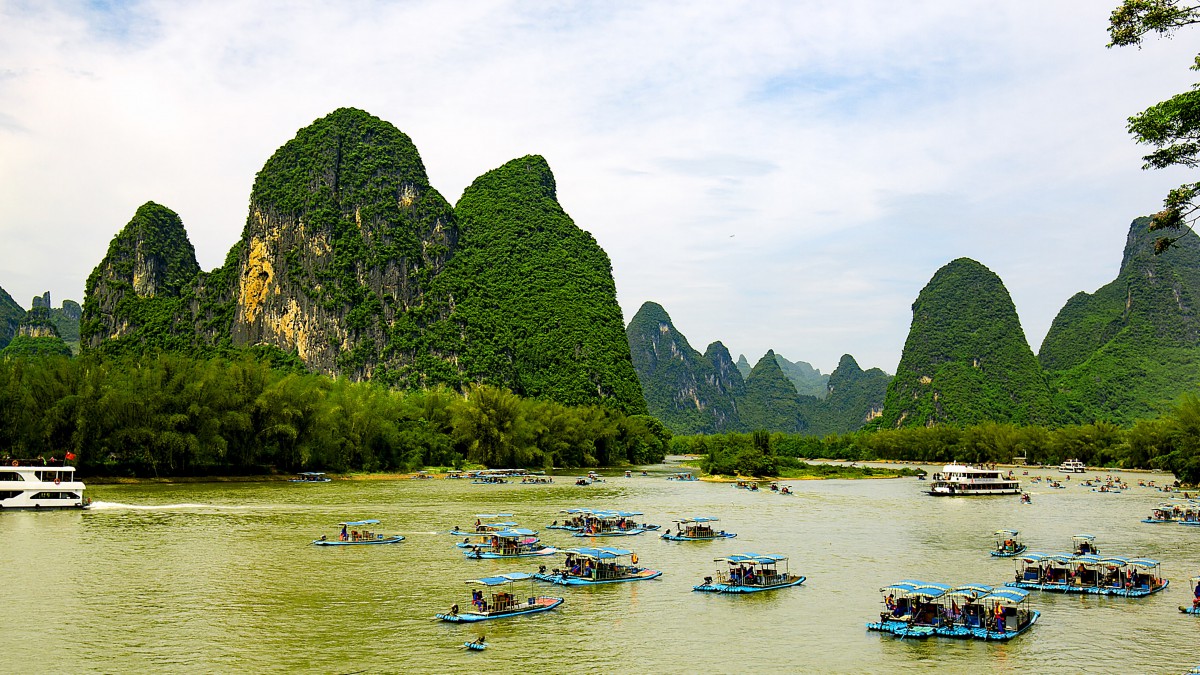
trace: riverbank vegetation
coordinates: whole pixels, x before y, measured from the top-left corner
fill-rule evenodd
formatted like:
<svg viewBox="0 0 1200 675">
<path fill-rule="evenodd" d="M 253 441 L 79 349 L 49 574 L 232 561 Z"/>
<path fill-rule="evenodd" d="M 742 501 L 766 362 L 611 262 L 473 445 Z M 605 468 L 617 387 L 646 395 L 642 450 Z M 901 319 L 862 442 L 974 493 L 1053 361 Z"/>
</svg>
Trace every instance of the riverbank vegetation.
<svg viewBox="0 0 1200 675">
<path fill-rule="evenodd" d="M 14 458 L 62 457 L 70 451 L 82 475 L 167 476 L 259 474 L 274 471 L 409 471 L 425 466 L 460 466 L 468 462 L 493 467 L 564 468 L 656 463 L 663 459 L 671 435 L 654 417 L 627 414 L 602 406 L 573 406 L 519 397 L 505 389 L 479 385 L 460 393 L 443 387 L 407 392 L 308 373 L 297 367 L 275 369 L 249 355 L 241 359 L 194 359 L 171 355 L 124 357 L 90 355 L 74 359 L 63 357 L 10 358 L 0 361 L 0 451 Z"/>
<path fill-rule="evenodd" d="M 774 433 L 675 436 L 671 441 L 672 454 L 701 454 L 700 469 L 710 473 L 775 476 L 801 458 L 822 458 L 858 461 L 877 460 L 904 460 L 938 464 L 954 461 L 977 463 L 1010 463 L 1017 457 L 1025 457 L 1028 464 L 1056 465 L 1067 459 L 1078 459 L 1091 466 L 1172 471 L 1181 481 L 1200 485 L 1200 396 L 1185 395 L 1168 415 L 1155 419 L 1142 420 L 1126 428 L 1104 422 L 1057 428 L 990 423 L 964 427 L 949 425 L 859 432 L 821 437 Z"/>
</svg>

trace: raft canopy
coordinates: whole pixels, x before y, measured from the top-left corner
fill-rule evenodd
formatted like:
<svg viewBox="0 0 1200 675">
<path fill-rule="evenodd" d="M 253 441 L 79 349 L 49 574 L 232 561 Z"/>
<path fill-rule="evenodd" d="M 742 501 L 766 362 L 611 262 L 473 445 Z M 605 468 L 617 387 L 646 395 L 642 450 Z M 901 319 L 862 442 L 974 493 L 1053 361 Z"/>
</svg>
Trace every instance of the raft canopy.
<svg viewBox="0 0 1200 675">
<path fill-rule="evenodd" d="M 512 538 L 537 535 L 537 532 L 524 528 L 512 528 L 493 532 L 490 535 L 503 538 Z"/>
<path fill-rule="evenodd" d="M 987 595 L 995 590 L 992 586 L 981 584 L 966 584 L 964 585 L 956 586 L 947 593 L 948 596 L 969 598 L 974 599 L 978 597 Z"/>
<path fill-rule="evenodd" d="M 925 582 L 913 580 L 905 580 L 891 584 L 880 589 L 880 592 L 886 593 L 889 592 L 899 592 L 908 593 L 920 587 L 928 585 Z"/>
<path fill-rule="evenodd" d="M 480 578 L 480 579 L 467 580 L 466 583 L 471 584 L 478 584 L 486 586 L 496 586 L 523 580 L 533 579 L 533 575 L 525 572 L 511 572 L 489 577 Z"/>
<path fill-rule="evenodd" d="M 475 517 L 479 519 L 489 519 L 511 517 L 514 515 L 511 513 L 496 513 L 494 514 L 475 514 Z"/>
<path fill-rule="evenodd" d="M 786 556 L 775 554 L 770 554 L 766 555 L 754 553 L 746 553 L 742 554 L 736 554 L 720 558 L 713 559 L 716 562 L 726 562 L 732 564 L 773 564 L 787 560 Z"/>
<path fill-rule="evenodd" d="M 1002 604 L 1014 606 L 1024 601 L 1028 597 L 1029 592 L 1024 590 L 1013 588 L 999 588 L 982 597 L 979 601 L 990 601 L 998 604 Z"/>
<path fill-rule="evenodd" d="M 1092 534 L 1083 533 L 1074 535 L 1073 534 L 1072 540 L 1078 540 L 1087 541 L 1089 542 L 1094 541 L 1096 537 Z"/>
<path fill-rule="evenodd" d="M 1143 558 L 1139 558 L 1129 561 L 1129 564 L 1138 567 L 1147 568 L 1147 569 L 1156 567 L 1160 565 L 1160 561 Z"/>
<path fill-rule="evenodd" d="M 379 524 L 381 522 L 376 519 L 366 519 L 368 520 L 352 521 L 348 521 L 339 523 L 340 526 L 359 526 Z"/>
<path fill-rule="evenodd" d="M 1013 537 L 1017 536 L 1020 532 L 1013 530 L 999 530 L 995 532 L 995 536 L 1006 536 Z"/>
<path fill-rule="evenodd" d="M 563 553 L 578 557 L 599 560 L 605 560 L 632 555 L 632 551 L 620 549 L 600 548 L 583 547 L 583 548 L 566 549 Z"/>
<path fill-rule="evenodd" d="M 687 518 L 674 521 L 680 524 L 685 524 L 696 523 L 696 524 L 712 522 L 718 522 L 720 518 L 705 516 L 698 516 L 691 518 Z"/>
</svg>

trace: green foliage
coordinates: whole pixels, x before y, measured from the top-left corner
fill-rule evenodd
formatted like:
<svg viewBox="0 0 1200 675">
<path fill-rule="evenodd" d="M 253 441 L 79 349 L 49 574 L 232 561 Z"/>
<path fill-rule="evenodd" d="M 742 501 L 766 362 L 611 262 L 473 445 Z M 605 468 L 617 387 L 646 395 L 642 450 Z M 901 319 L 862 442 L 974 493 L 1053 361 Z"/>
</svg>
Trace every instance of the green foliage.
<svg viewBox="0 0 1200 675">
<path fill-rule="evenodd" d="M 792 382 L 798 394 L 802 396 L 811 396 L 822 400 L 828 392 L 827 387 L 830 375 L 823 375 L 809 363 L 801 361 L 792 362 L 780 355 L 776 354 L 776 360 L 785 376 Z"/>
<path fill-rule="evenodd" d="M 542 398 L 573 405 L 600 402 L 631 414 L 646 412 L 641 388 L 631 362 L 608 257 L 591 235 L 577 227 L 556 200 L 554 179 L 544 158 L 531 155 L 508 163 L 474 180 L 455 207 L 460 229 L 460 246 L 438 280 L 440 291 L 455 307 L 437 335 L 461 335 L 464 345 L 458 365 L 464 380 L 506 387 L 523 396 Z"/>
<path fill-rule="evenodd" d="M 690 346 L 685 336 L 678 332 L 666 311 L 657 303 L 645 302 L 625 329 L 633 365 L 639 379 L 648 411 L 675 432 L 686 434 L 719 432 L 741 428 L 734 401 L 745 392 L 742 376 L 733 365 L 728 352 L 720 342 L 713 343 L 703 356 Z"/>
<path fill-rule="evenodd" d="M 49 356 L 56 355 L 71 356 L 72 352 L 69 346 L 60 338 L 56 336 L 44 337 L 30 337 L 19 335 L 11 340 L 0 352 L 0 357 L 8 358 L 12 357 Z"/>
<path fill-rule="evenodd" d="M 986 421 L 1043 424 L 1056 421 L 1049 390 L 1038 363 L 1028 345 L 1010 297 L 1001 280 L 984 265 L 962 257 L 941 268 L 921 292 L 913 306 L 913 320 L 896 374 L 889 384 L 881 425 L 887 427 L 941 424 L 971 424 Z"/>
<path fill-rule="evenodd" d="M 879 414 L 883 408 L 890 376 L 880 369 L 874 367 L 864 372 L 850 354 L 841 356 L 838 367 L 830 374 L 827 385 L 828 393 L 823 400 L 808 399 L 805 403 L 803 415 L 809 424 L 806 433 L 821 436 L 833 433 L 846 433 L 862 428 L 871 416 Z"/>
<path fill-rule="evenodd" d="M 1181 166 L 1194 169 L 1200 166 L 1200 84 L 1196 84 L 1188 91 L 1156 104 L 1129 119 L 1128 130 L 1138 143 L 1154 147 L 1154 151 L 1144 157 L 1144 170 Z M 1170 37 L 1180 28 L 1200 23 L 1200 5 L 1186 5 L 1179 0 L 1126 0 L 1111 13 L 1109 31 L 1111 39 L 1108 46 L 1141 45 L 1143 38 L 1152 34 L 1162 37 Z M 1200 215 L 1200 206 L 1195 202 L 1200 193 L 1200 182 L 1185 183 L 1170 191 L 1164 201 L 1164 209 L 1153 216 L 1149 228 L 1154 231 L 1191 229 Z M 1155 241 L 1155 253 L 1162 253 L 1178 242 L 1179 236 L 1164 236 Z M 1200 71 L 1200 54 L 1190 68 Z"/>
<path fill-rule="evenodd" d="M 293 367 L 277 370 L 263 363 L 266 353 L 200 360 L 174 355 L 111 357 L 93 353 L 74 360 L 55 356 L 9 357 L 0 364 L 0 447 L 17 457 L 58 456 L 72 450 L 85 474 L 175 476 L 310 470 L 410 471 L 423 466 L 460 465 L 467 460 L 493 467 L 570 467 L 662 462 L 670 436 L 654 419 L 623 414 L 604 406 L 576 406 L 519 398 L 508 391 L 485 386 L 472 387 L 465 398 L 441 387 L 405 393 L 374 384 L 324 377 Z M 275 353 L 275 361 L 289 362 L 287 354 Z"/>
<path fill-rule="evenodd" d="M 26 312 L 7 292 L 0 288 L 0 349 L 3 349 L 16 334 L 17 328 L 20 322 L 24 317 Z"/>
<path fill-rule="evenodd" d="M 1059 312 L 1045 338 L 1039 354 L 1064 420 L 1077 423 L 1104 420 L 1124 425 L 1162 414 L 1181 393 L 1194 390 L 1200 381 L 1200 238 L 1189 232 L 1180 237 L 1172 256 L 1153 255 L 1153 235 L 1146 230 L 1149 220 L 1142 217 L 1132 222 L 1118 278 L 1092 294 L 1078 293 Z"/>
<path fill-rule="evenodd" d="M 773 351 L 769 350 L 754 367 L 745 383 L 745 393 L 739 402 L 739 410 L 744 429 L 795 432 L 803 429 L 808 425 L 804 419 L 799 397 L 793 384 L 784 374 Z"/>
</svg>

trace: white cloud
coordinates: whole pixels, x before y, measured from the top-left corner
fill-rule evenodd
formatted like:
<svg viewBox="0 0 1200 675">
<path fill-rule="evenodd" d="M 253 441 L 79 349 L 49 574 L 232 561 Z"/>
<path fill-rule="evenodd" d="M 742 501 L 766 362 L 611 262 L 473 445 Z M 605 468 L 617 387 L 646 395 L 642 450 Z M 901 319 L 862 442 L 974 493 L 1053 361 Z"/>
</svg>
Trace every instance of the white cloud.
<svg viewBox="0 0 1200 675">
<path fill-rule="evenodd" d="M 434 185 L 453 201 L 474 177 L 519 155 L 544 154 L 555 171 L 563 207 L 608 250 L 627 319 L 645 299 L 660 302 L 699 349 L 715 339 L 754 361 L 769 348 L 829 371 L 847 351 L 865 367 L 895 368 L 908 329 L 910 302 L 936 269 L 959 255 L 977 258 L 1005 279 L 1035 350 L 1058 308 L 1077 290 L 1093 290 L 1114 277 L 1128 222 L 1155 207 L 1180 174 L 1140 172 L 1140 151 L 1125 134 L 1125 117 L 1191 84 L 1187 41 L 1153 43 L 1142 50 L 1106 50 L 1105 25 L 1112 3 L 885 2 L 732 4 L 715 2 L 534 4 L 510 2 L 280 3 L 0 4 L 0 284 L 23 303 L 48 288 L 56 298 L 81 298 L 84 280 L 138 204 L 153 199 L 180 212 L 206 269 L 218 265 L 241 231 L 253 174 L 297 129 L 340 106 L 358 106 L 396 125 L 416 141 Z"/>
</svg>

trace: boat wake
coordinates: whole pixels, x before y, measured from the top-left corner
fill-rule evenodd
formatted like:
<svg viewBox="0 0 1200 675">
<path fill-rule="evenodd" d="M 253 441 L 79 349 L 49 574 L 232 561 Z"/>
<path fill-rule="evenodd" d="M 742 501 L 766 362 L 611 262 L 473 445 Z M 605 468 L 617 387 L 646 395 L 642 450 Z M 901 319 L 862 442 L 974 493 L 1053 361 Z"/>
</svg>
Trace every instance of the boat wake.
<svg viewBox="0 0 1200 675">
<path fill-rule="evenodd" d="M 250 506 L 236 505 L 222 505 L 191 503 L 169 504 L 128 504 L 113 502 L 93 501 L 88 508 L 93 511 L 104 510 L 131 510 L 150 511 L 196 509 L 240 510 L 250 508 Z"/>
</svg>

